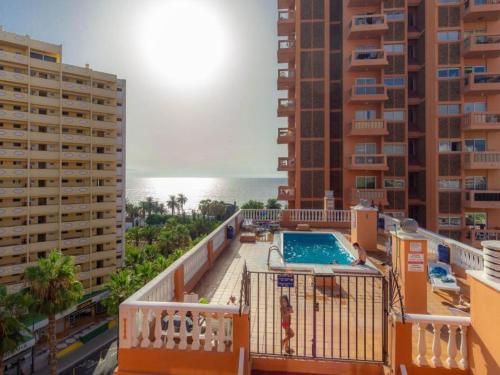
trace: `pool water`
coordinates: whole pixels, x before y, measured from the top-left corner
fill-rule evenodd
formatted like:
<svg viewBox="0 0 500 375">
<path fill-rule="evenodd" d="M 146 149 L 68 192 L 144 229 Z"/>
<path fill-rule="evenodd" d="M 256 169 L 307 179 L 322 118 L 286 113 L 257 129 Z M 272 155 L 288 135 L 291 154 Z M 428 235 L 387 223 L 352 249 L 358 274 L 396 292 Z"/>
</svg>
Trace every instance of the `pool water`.
<svg viewBox="0 0 500 375">
<path fill-rule="evenodd" d="M 333 233 L 295 233 L 285 232 L 283 235 L 283 255 L 286 263 L 330 264 L 349 265 L 355 259 L 352 255 L 339 241 Z"/>
</svg>

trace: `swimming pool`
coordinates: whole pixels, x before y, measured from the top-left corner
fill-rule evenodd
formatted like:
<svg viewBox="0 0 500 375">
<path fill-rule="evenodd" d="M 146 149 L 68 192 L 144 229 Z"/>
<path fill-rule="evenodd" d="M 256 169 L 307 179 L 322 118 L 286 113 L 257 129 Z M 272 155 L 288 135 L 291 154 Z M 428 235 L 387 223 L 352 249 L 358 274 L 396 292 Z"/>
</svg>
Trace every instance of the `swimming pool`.
<svg viewBox="0 0 500 375">
<path fill-rule="evenodd" d="M 349 265 L 355 260 L 354 256 L 347 250 L 333 233 L 313 233 L 291 232 L 284 232 L 282 237 L 283 245 L 282 249 L 285 263 L 316 264 L 328 264 Z"/>
</svg>

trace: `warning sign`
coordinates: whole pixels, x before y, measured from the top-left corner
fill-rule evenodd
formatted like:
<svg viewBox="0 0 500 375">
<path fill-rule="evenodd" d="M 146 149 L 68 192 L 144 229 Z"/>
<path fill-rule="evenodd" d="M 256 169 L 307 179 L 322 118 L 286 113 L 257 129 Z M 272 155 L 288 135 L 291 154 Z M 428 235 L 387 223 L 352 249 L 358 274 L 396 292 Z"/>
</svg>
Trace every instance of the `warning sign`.
<svg viewBox="0 0 500 375">
<path fill-rule="evenodd" d="M 408 272 L 424 272 L 424 267 L 423 263 L 409 263 L 408 266 Z"/>
<path fill-rule="evenodd" d="M 411 263 L 423 263 L 424 261 L 424 254 L 422 253 L 409 253 L 408 256 L 408 262 Z"/>
</svg>

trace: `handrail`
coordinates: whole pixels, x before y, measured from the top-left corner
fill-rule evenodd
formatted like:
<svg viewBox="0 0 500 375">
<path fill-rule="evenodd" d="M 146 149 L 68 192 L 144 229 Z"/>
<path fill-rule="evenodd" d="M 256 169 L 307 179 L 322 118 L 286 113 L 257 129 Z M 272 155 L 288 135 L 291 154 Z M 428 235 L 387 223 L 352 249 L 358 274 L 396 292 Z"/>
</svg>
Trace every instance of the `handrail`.
<svg viewBox="0 0 500 375">
<path fill-rule="evenodd" d="M 272 252 L 272 251 L 276 251 L 282 259 L 283 263 L 285 263 L 285 261 L 283 255 L 280 251 L 279 247 L 275 245 L 271 245 L 268 250 L 267 262 L 267 266 L 269 267 L 270 261 L 270 256 Z"/>
<path fill-rule="evenodd" d="M 431 324 L 438 323 L 450 325 L 471 326 L 471 318 L 466 316 L 437 315 L 425 314 L 404 313 L 404 320 L 409 323 L 426 323 Z M 403 317 L 400 313 L 394 313 L 394 316 L 397 321 L 402 321 Z"/>
</svg>

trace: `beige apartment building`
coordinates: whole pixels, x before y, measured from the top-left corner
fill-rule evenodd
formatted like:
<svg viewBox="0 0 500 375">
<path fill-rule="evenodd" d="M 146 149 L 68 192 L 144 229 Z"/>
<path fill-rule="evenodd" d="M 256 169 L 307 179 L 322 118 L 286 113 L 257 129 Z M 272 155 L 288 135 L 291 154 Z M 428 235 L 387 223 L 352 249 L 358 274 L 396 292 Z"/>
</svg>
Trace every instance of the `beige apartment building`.
<svg viewBox="0 0 500 375">
<path fill-rule="evenodd" d="M 24 270 L 53 249 L 58 248 L 68 255 L 74 256 L 80 268 L 79 277 L 87 293 L 99 291 L 121 261 L 123 248 L 125 197 L 125 103 L 126 83 L 115 75 L 92 70 L 89 66 L 79 67 L 62 63 L 62 46 L 34 40 L 29 37 L 6 32 L 0 28 L 0 282 L 13 292 L 22 288 Z"/>
</svg>

